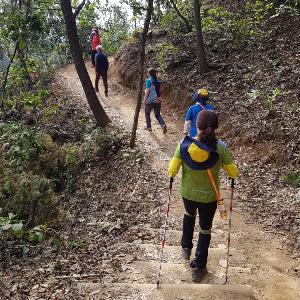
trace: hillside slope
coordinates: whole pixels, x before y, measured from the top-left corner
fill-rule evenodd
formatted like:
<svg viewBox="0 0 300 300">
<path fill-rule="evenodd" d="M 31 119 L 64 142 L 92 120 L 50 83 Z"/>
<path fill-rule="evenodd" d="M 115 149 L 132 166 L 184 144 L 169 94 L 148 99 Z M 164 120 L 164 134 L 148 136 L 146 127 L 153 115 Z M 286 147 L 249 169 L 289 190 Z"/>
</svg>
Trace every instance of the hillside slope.
<svg viewBox="0 0 300 300">
<path fill-rule="evenodd" d="M 297 184 L 297 173 L 300 168 L 299 116 L 300 110 L 300 61 L 299 50 L 300 46 L 299 17 L 283 14 L 268 21 L 268 30 L 260 40 L 250 38 L 240 47 L 236 47 L 228 37 L 219 32 L 205 35 L 206 48 L 210 71 L 203 76 L 199 75 L 196 66 L 196 53 L 194 37 L 189 35 L 170 36 L 167 32 L 160 30 L 152 30 L 149 35 L 146 51 L 147 66 L 161 67 L 159 62 L 164 45 L 171 44 L 177 49 L 175 54 L 171 51 L 165 58 L 164 63 L 165 71 L 160 74 L 162 82 L 163 105 L 169 113 L 183 119 L 185 111 L 191 103 L 191 93 L 197 88 L 204 86 L 215 93 L 212 102 L 216 107 L 221 119 L 220 135 L 233 149 L 241 170 L 239 185 L 243 210 L 272 230 L 283 233 L 283 239 L 288 234 L 295 253 L 300 246 L 300 214 Z M 118 78 L 119 83 L 136 90 L 138 82 L 138 42 L 131 42 L 123 47 L 115 57 L 113 71 L 114 76 Z M 284 180 L 288 176 L 289 180 Z"/>
</svg>

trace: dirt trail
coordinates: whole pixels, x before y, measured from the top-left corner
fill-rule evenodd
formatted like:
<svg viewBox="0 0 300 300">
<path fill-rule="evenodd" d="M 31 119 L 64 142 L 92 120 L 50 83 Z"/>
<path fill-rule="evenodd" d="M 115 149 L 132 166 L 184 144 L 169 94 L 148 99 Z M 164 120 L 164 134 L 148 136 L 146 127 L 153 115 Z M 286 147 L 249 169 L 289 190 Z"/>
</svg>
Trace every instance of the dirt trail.
<svg viewBox="0 0 300 300">
<path fill-rule="evenodd" d="M 214 222 L 212 241 L 209 257 L 209 274 L 204 280 L 204 284 L 191 286 L 190 271 L 188 265 L 180 260 L 180 223 L 183 212 L 182 202 L 175 191 L 172 198 L 170 224 L 167 240 L 166 256 L 163 271 L 162 282 L 166 284 L 160 293 L 156 291 L 147 297 L 147 291 L 151 290 L 151 283 L 155 283 L 155 278 L 159 246 L 154 244 L 147 244 L 140 240 L 131 247 L 142 257 L 140 261 L 130 262 L 124 267 L 124 271 L 115 283 L 105 282 L 101 285 L 85 282 L 81 284 L 81 288 L 86 294 L 86 299 L 108 299 L 105 292 L 116 293 L 115 299 L 134 299 L 129 290 L 137 290 L 137 299 L 250 299 L 247 288 L 244 295 L 241 286 L 240 294 L 235 295 L 232 291 L 206 284 L 216 284 L 224 275 L 224 261 L 226 250 L 227 225 L 217 215 Z M 245 219 L 241 213 L 235 211 L 233 217 L 232 242 L 232 254 L 230 258 L 229 279 L 229 285 L 247 285 L 252 288 L 257 299 L 280 299 L 295 300 L 300 299 L 300 279 L 294 275 L 299 267 L 299 260 L 290 258 L 277 237 L 265 232 L 256 224 Z M 153 116 L 153 132 L 148 132 L 143 129 L 145 123 L 143 111 L 141 111 L 137 135 L 139 147 L 150 153 L 156 153 L 151 155 L 154 166 L 166 173 L 168 161 L 181 137 L 183 121 L 178 121 L 176 116 L 164 116 L 168 127 L 168 133 L 163 135 Z M 113 121 L 118 123 L 126 131 L 130 130 L 135 108 L 135 98 L 130 90 L 126 89 L 110 78 L 109 83 L 109 97 L 105 99 L 101 81 L 99 96 L 103 105 Z M 61 75 L 65 81 L 66 87 L 70 92 L 82 95 L 82 109 L 87 109 L 86 101 L 75 68 L 71 65 L 62 70 Z M 160 228 L 152 228 L 150 224 L 145 224 L 143 231 L 155 232 L 160 233 Z M 229 194 L 228 187 L 222 191 L 226 199 Z M 90 69 L 90 76 L 94 81 L 94 71 Z M 211 287 L 215 287 L 213 293 Z"/>
</svg>

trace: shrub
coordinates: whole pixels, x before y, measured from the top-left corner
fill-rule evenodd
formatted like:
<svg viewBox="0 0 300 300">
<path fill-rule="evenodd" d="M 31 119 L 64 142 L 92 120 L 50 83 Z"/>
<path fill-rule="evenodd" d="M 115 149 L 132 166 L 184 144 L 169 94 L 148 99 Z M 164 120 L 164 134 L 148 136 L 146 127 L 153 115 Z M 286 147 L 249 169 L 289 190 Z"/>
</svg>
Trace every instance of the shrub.
<svg viewBox="0 0 300 300">
<path fill-rule="evenodd" d="M 295 187 L 298 188 L 300 187 L 300 170 L 293 172 L 287 175 L 282 177 L 283 180 Z"/>
<path fill-rule="evenodd" d="M 116 152 L 121 146 L 122 141 L 121 137 L 114 134 L 104 129 L 94 129 L 91 133 L 86 135 L 84 142 L 80 147 L 81 159 L 84 160 L 89 160 L 100 156 L 104 157 L 112 154 Z"/>
<path fill-rule="evenodd" d="M 156 57 L 156 59 L 162 72 L 163 72 L 166 70 L 167 66 L 167 59 L 173 56 L 174 56 L 178 55 L 179 51 L 172 43 L 168 42 L 164 42 L 159 45 L 159 51 Z"/>
<path fill-rule="evenodd" d="M 30 223 L 44 223 L 55 219 L 58 215 L 57 198 L 52 187 L 51 180 L 48 179 L 39 175 L 36 175 L 31 172 L 23 172 L 17 173 L 13 170 L 9 168 L 2 162 L 0 165 L 0 170 L 2 175 L 0 178 L 0 206 L 2 209 L 2 213 L 7 214 L 11 212 L 17 215 L 22 219 L 26 220 Z"/>
</svg>

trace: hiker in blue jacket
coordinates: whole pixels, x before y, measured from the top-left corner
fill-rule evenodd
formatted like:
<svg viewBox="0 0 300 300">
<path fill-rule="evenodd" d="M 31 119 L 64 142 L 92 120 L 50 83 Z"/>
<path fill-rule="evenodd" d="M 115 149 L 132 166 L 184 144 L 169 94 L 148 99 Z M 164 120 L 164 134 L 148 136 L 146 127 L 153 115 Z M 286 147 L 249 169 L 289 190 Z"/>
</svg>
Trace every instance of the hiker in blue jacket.
<svg viewBox="0 0 300 300">
<path fill-rule="evenodd" d="M 95 89 L 97 93 L 99 91 L 98 86 L 100 78 L 101 76 L 102 78 L 105 89 L 105 95 L 107 98 L 108 94 L 108 81 L 107 74 L 109 66 L 109 64 L 108 60 L 106 56 L 103 52 L 103 49 L 101 45 L 99 45 L 96 47 L 97 53 L 95 59 L 95 69 L 96 73 L 95 84 Z"/>
<path fill-rule="evenodd" d="M 146 130 L 147 130 L 152 132 L 150 115 L 152 110 L 154 109 L 155 116 L 158 121 L 160 124 L 164 134 L 167 132 L 167 127 L 162 116 L 161 115 L 160 111 L 161 111 L 160 88 L 160 82 L 157 78 L 157 70 L 153 68 L 149 68 L 148 72 L 150 76 L 146 81 L 145 98 L 144 96 L 145 106 Z"/>
<path fill-rule="evenodd" d="M 209 94 L 207 90 L 202 88 L 202 89 L 197 90 L 199 91 L 193 94 L 193 100 L 196 101 L 196 104 L 191 106 L 188 110 L 186 114 L 185 124 L 184 125 L 184 135 L 186 136 L 188 135 L 193 138 L 197 135 L 197 128 L 196 123 L 198 114 L 203 110 L 215 110 L 214 106 L 207 104 L 207 100 L 209 100 Z"/>
</svg>

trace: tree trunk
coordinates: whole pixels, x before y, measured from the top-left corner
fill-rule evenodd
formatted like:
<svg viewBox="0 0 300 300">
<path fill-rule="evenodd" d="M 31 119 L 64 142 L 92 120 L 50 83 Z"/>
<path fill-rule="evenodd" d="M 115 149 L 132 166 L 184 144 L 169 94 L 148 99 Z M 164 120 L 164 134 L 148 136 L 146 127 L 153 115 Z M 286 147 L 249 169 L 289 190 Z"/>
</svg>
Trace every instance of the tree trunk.
<svg viewBox="0 0 300 300">
<path fill-rule="evenodd" d="M 198 66 L 200 74 L 203 74 L 207 72 L 208 68 L 207 60 L 206 59 L 205 48 L 203 38 L 201 21 L 200 8 L 200 1 L 198 0 L 194 0 L 194 22 L 196 34 L 196 38 L 198 57 Z"/>
<path fill-rule="evenodd" d="M 143 95 L 144 79 L 144 75 L 145 53 L 145 46 L 151 18 L 153 11 L 153 0 L 148 0 L 148 4 L 146 16 L 144 23 L 144 26 L 142 34 L 140 38 L 140 56 L 139 71 L 140 77 L 138 94 L 137 99 L 137 103 L 135 111 L 134 119 L 132 129 L 131 135 L 130 146 L 132 149 L 135 145 L 136 136 L 136 132 L 138 123 L 139 114 L 140 112 Z"/>
<path fill-rule="evenodd" d="M 83 88 L 89 105 L 99 126 L 104 127 L 110 122 L 110 120 L 99 101 L 88 73 L 83 59 L 81 49 L 77 32 L 75 17 L 72 11 L 71 2 L 70 0 L 60 0 L 62 12 L 63 12 L 70 48 L 75 67 Z"/>
</svg>

